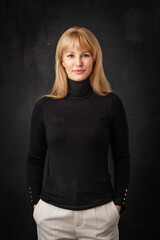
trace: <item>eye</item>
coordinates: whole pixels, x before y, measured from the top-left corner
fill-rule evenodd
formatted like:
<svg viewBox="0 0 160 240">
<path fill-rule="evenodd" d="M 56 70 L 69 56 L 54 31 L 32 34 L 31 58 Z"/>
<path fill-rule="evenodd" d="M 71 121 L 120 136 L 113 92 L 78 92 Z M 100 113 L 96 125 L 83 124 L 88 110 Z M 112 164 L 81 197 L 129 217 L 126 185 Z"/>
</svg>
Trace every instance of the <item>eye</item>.
<svg viewBox="0 0 160 240">
<path fill-rule="evenodd" d="M 73 55 L 74 54 L 71 54 L 67 55 L 67 57 L 72 57 Z"/>
<path fill-rule="evenodd" d="M 87 54 L 83 54 L 84 57 L 89 57 L 91 55 Z"/>
</svg>

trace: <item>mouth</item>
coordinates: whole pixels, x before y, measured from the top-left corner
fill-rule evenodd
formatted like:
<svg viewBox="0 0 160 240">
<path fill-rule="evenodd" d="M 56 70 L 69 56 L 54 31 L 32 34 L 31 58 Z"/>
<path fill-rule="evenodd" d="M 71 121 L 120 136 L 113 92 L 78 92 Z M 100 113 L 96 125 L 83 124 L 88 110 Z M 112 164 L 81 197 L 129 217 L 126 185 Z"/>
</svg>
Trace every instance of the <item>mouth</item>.
<svg viewBox="0 0 160 240">
<path fill-rule="evenodd" d="M 74 73 L 78 74 L 82 74 L 85 70 L 73 70 Z"/>
</svg>

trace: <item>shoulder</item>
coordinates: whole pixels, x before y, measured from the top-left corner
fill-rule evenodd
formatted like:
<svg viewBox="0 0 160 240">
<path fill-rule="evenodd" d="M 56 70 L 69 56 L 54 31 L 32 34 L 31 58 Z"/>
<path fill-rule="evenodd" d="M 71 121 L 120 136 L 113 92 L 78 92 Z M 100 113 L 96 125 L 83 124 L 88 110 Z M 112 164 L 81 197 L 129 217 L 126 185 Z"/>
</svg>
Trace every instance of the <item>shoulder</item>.
<svg viewBox="0 0 160 240">
<path fill-rule="evenodd" d="M 111 92 L 107 95 L 110 96 L 112 103 L 112 105 L 123 105 L 123 103 L 122 99 L 118 93 L 115 92 Z"/>
<path fill-rule="evenodd" d="M 37 98 L 34 103 L 34 106 L 42 107 L 44 104 L 46 97 L 44 96 Z"/>
<path fill-rule="evenodd" d="M 35 109 L 40 112 L 42 113 L 45 112 L 46 109 L 49 109 L 50 106 L 53 107 L 53 103 L 57 102 L 56 101 L 56 100 L 50 97 L 44 96 L 40 96 L 42 97 L 37 98 L 34 103 L 34 109 Z"/>
<path fill-rule="evenodd" d="M 123 105 L 122 99 L 121 98 L 118 93 L 117 93 L 113 91 L 111 92 L 110 92 L 103 98 L 105 98 L 107 102 L 109 102 L 111 107 L 114 107 L 119 105 Z"/>
<path fill-rule="evenodd" d="M 109 93 L 105 96 L 107 100 L 107 104 L 109 104 L 110 111 L 111 115 L 115 115 L 119 114 L 121 115 L 122 113 L 122 116 L 125 112 L 125 109 L 124 104 L 121 97 L 120 96 L 117 92 L 113 91 Z"/>
<path fill-rule="evenodd" d="M 118 114 L 122 116 L 126 114 L 125 112 L 126 112 L 124 103 L 122 99 L 119 94 L 115 92 L 111 92 L 110 94 L 111 100 L 111 112 L 114 116 L 116 113 L 116 115 Z"/>
<path fill-rule="evenodd" d="M 109 95 L 106 96 L 110 96 L 112 100 L 117 101 L 119 101 L 117 100 L 121 101 L 121 99 L 118 93 L 114 91 L 111 92 L 107 94 Z"/>
<path fill-rule="evenodd" d="M 38 113 L 42 113 L 43 112 L 43 108 L 45 99 L 45 97 L 41 97 L 37 98 L 34 102 L 33 107 L 33 112 Z"/>
</svg>

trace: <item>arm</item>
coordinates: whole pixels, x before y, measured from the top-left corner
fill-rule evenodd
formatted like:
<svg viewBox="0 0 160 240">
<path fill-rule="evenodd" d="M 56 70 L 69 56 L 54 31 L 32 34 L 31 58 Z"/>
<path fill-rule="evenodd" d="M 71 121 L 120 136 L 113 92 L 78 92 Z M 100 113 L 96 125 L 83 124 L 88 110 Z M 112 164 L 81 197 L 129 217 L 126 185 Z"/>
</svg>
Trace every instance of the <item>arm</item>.
<svg viewBox="0 0 160 240">
<path fill-rule="evenodd" d="M 28 154 L 27 159 L 27 189 L 28 191 L 31 204 L 33 205 L 37 204 L 41 190 L 41 188 L 43 177 L 43 172 L 45 159 L 47 148 L 47 144 L 46 140 L 44 124 L 43 119 L 43 100 L 45 99 L 41 99 L 36 102 L 32 112 L 31 118 L 30 131 L 30 142 Z"/>
<path fill-rule="evenodd" d="M 114 162 L 114 173 L 115 193 L 115 197 L 114 201 L 115 205 L 119 205 L 117 207 L 120 211 L 121 214 L 126 208 L 126 200 L 128 189 L 129 180 L 130 172 L 130 156 L 131 156 L 129 148 L 129 135 L 127 119 L 126 113 L 123 104 L 121 100 L 117 94 L 115 94 L 113 98 L 111 114 L 111 143 L 112 155 Z"/>
</svg>

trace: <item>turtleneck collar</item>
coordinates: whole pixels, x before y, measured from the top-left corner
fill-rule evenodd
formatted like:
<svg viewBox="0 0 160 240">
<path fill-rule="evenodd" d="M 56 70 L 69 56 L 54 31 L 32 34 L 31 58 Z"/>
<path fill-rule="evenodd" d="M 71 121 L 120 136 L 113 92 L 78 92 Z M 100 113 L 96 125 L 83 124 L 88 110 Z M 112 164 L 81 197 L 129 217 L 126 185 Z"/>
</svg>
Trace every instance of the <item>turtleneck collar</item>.
<svg viewBox="0 0 160 240">
<path fill-rule="evenodd" d="M 90 79 L 89 77 L 83 80 L 77 81 L 71 79 L 67 77 L 68 85 L 68 96 L 72 99 L 81 99 L 86 98 L 90 96 L 92 92 L 93 91 L 90 83 Z"/>
</svg>

